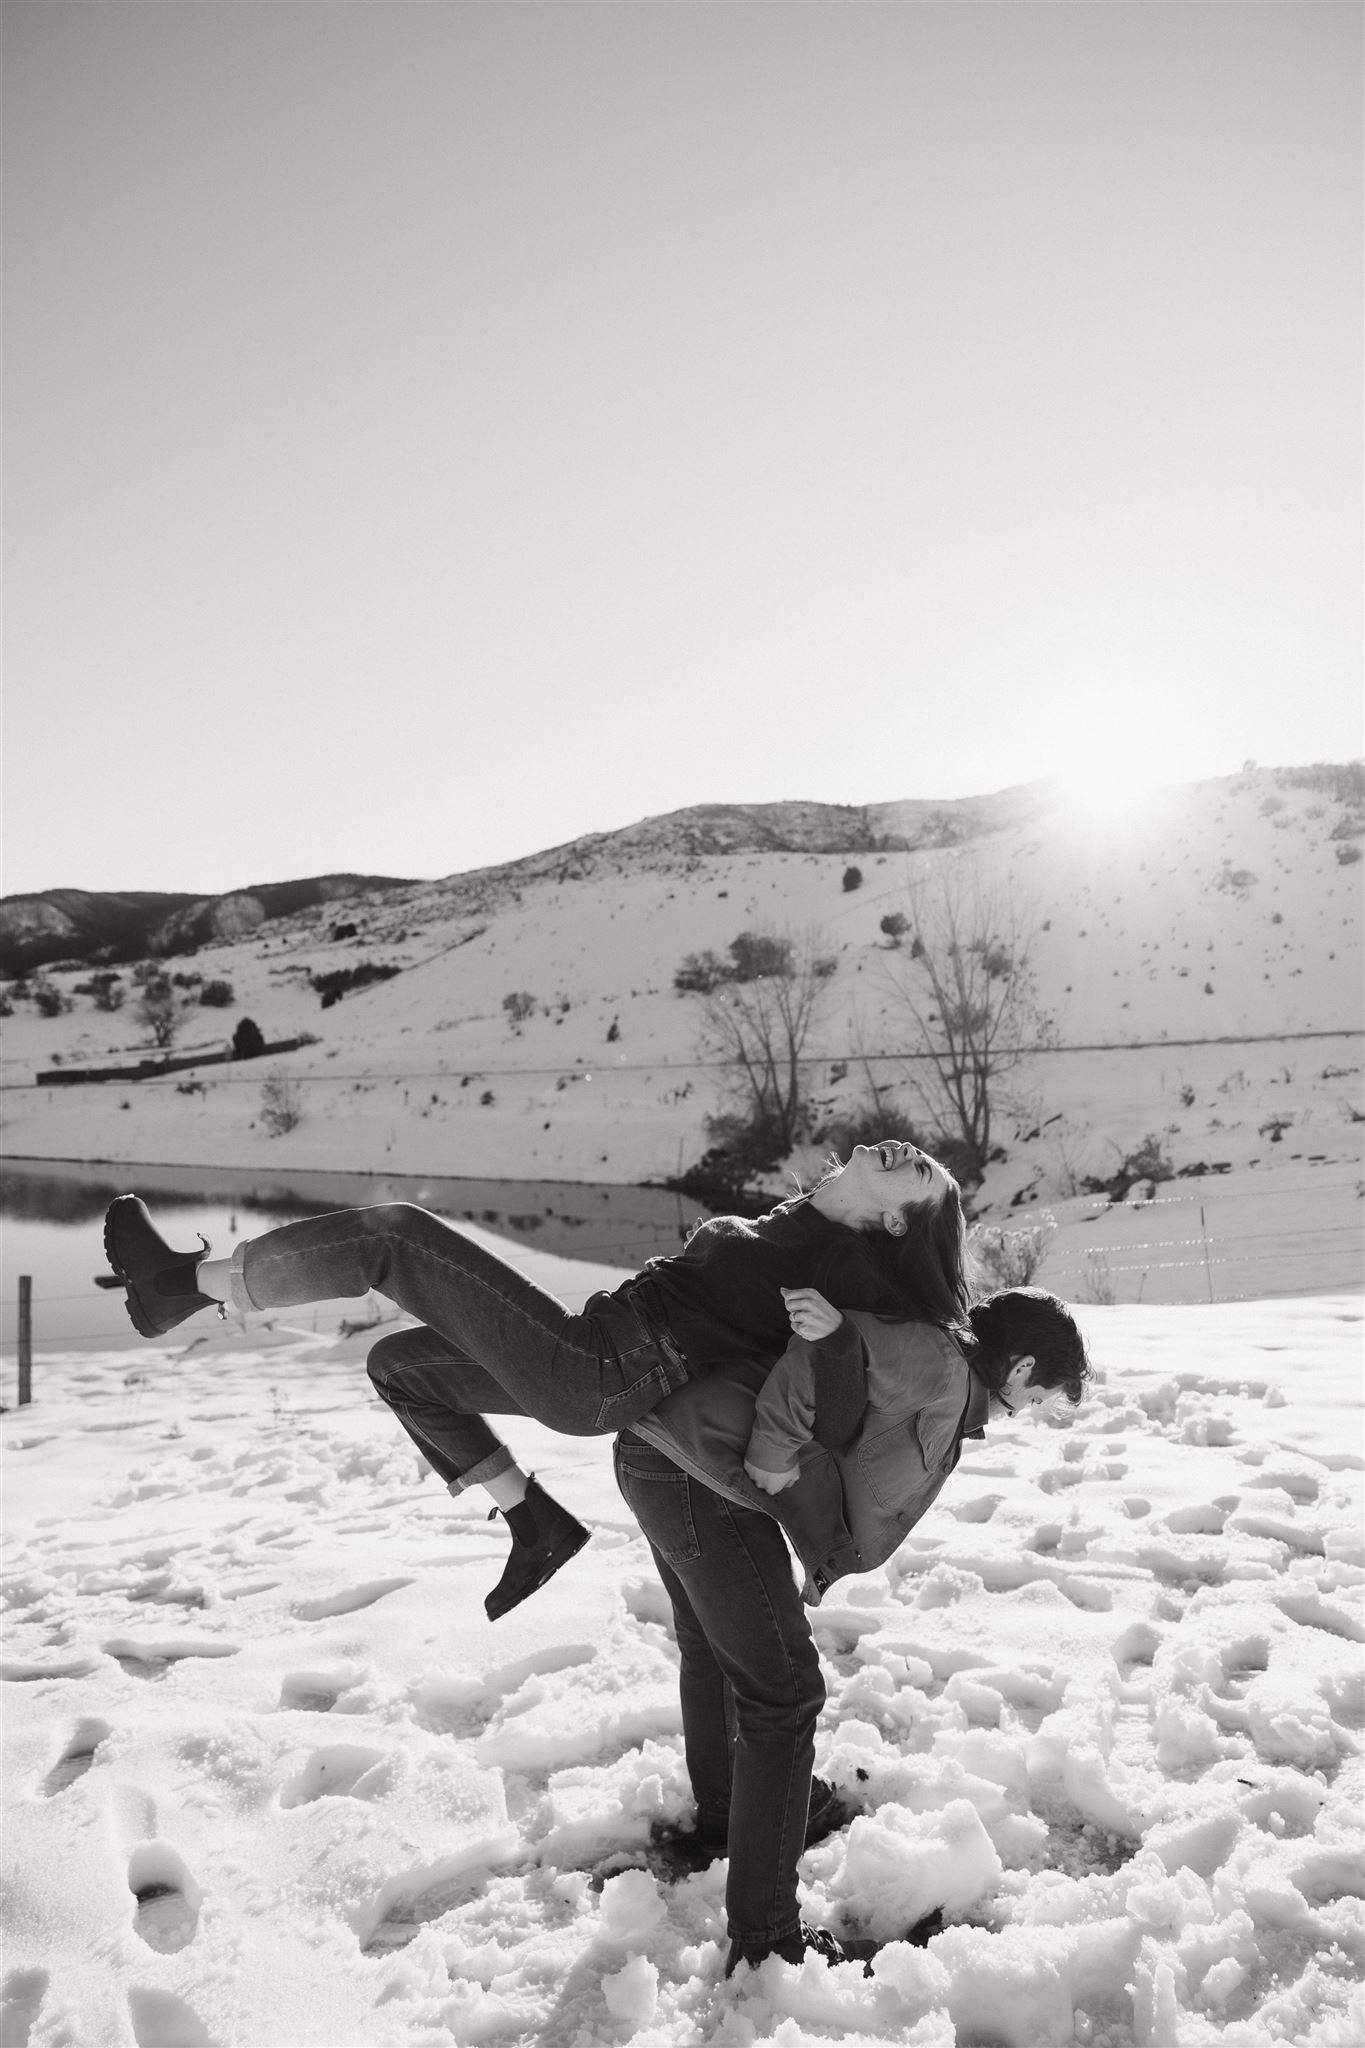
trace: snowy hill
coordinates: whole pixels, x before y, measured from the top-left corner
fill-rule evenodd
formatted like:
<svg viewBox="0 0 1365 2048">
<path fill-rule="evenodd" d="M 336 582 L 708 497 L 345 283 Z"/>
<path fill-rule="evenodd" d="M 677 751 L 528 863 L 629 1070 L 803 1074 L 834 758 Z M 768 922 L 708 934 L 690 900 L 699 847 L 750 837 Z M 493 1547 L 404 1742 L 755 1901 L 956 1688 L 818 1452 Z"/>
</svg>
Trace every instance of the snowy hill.
<svg viewBox="0 0 1365 2048">
<path fill-rule="evenodd" d="M 318 1041 L 269 1064 L 297 1087 L 298 1125 L 273 1137 L 261 1117 L 261 1065 L 239 1061 L 160 1082 L 32 1089 L 37 1072 L 124 1061 L 148 1048 L 131 1010 L 96 1008 L 88 970 L 49 974 L 61 1015 L 19 997 L 5 1026 L 4 1138 L 14 1156 L 345 1168 L 625 1183 L 674 1177 L 702 1155 L 723 1076 L 700 1056 L 698 999 L 673 987 L 680 962 L 752 931 L 812 933 L 834 965 L 805 1054 L 815 1130 L 869 1107 L 874 1082 L 883 1104 L 914 1112 L 903 1054 L 912 1041 L 896 983 L 908 963 L 882 929 L 916 879 L 966 873 L 1012 893 L 1031 925 L 1030 963 L 1059 1044 L 1015 1076 L 1018 1105 L 980 1198 L 984 1207 L 1066 1199 L 1154 1135 L 1175 1171 L 1358 1162 L 1362 948 L 1361 771 L 1248 769 L 1240 775 L 1086 804 L 1059 786 L 1040 784 L 954 804 L 707 806 L 545 851 L 507 866 L 316 904 L 164 964 L 167 970 L 231 984 L 228 1008 L 198 1007 L 190 984 L 176 1054 L 222 1049 L 245 1014 L 273 1040 L 311 1031 Z M 313 978 L 368 966 L 397 970 L 323 1007 Z"/>
</svg>

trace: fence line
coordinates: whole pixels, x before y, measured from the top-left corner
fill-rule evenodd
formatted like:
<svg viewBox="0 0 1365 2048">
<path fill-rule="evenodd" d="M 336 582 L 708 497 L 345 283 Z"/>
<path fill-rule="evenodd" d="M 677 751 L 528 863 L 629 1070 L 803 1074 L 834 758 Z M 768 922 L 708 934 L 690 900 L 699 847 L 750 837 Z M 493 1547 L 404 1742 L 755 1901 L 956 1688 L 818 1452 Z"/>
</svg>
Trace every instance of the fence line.
<svg viewBox="0 0 1365 2048">
<path fill-rule="evenodd" d="M 472 1064 L 462 1067 L 389 1073 L 371 1070 L 289 1074 L 289 1079 L 302 1083 L 373 1081 L 405 1082 L 490 1076 L 531 1076 L 586 1073 L 703 1072 L 733 1068 L 739 1063 L 721 1059 L 628 1061 L 605 1058 L 590 1070 L 562 1064 L 530 1065 Z M 1078 1054 L 1177 1050 L 1248 1045 L 1301 1043 L 1365 1037 L 1362 1026 L 1296 1032 L 1111 1042 L 1045 1043 L 994 1049 L 995 1060 Z M 807 1055 L 798 1054 L 783 1062 L 808 1068 L 843 1063 L 851 1068 L 873 1063 L 934 1061 L 943 1057 L 942 1051 L 899 1049 L 871 1052 L 855 1049 Z M 154 1073 L 127 1078 L 126 1086 L 163 1086 L 168 1078 Z M 250 1073 L 213 1075 L 214 1081 L 250 1085 L 259 1077 Z M 13 1092 L 51 1083 L 0 1081 L 0 1092 Z M 205 1053 L 197 1064 L 212 1065 L 220 1055 Z M 89 1075 L 92 1086 L 98 1077 Z"/>
</svg>

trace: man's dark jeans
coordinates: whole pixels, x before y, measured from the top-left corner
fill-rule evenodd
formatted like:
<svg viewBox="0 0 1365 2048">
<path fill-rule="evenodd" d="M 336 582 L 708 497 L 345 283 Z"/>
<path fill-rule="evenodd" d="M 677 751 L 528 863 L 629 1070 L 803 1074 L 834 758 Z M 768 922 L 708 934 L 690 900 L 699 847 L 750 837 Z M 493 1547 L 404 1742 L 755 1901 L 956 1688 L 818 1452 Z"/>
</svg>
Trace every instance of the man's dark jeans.
<svg viewBox="0 0 1365 2048">
<path fill-rule="evenodd" d="M 730 1938 L 754 1945 L 778 1942 L 798 1930 L 797 1868 L 807 1823 L 817 1719 L 826 1694 L 810 1626 L 794 1581 L 790 1554 L 777 1522 L 760 1511 L 739 1506 L 688 1475 L 669 1458 L 628 1431 L 616 1441 L 615 1462 L 618 1484 L 648 1540 L 673 1609 L 679 1650 L 685 1753 L 702 1832 L 728 1832 L 727 1912 Z"/>
<path fill-rule="evenodd" d="M 511 1466 L 511 1454 L 481 1418 L 483 1414 L 526 1414 L 565 1434 L 612 1434 L 653 1407 L 689 1376 L 686 1361 L 667 1333 L 652 1327 L 630 1301 L 631 1282 L 610 1294 L 596 1294 L 577 1314 L 477 1243 L 418 1206 L 395 1203 L 330 1212 L 262 1234 L 234 1255 L 233 1300 L 239 1308 L 263 1310 L 380 1291 L 426 1327 L 394 1333 L 374 1345 L 367 1364 L 375 1386 L 453 1492 L 488 1479 Z"/>
</svg>

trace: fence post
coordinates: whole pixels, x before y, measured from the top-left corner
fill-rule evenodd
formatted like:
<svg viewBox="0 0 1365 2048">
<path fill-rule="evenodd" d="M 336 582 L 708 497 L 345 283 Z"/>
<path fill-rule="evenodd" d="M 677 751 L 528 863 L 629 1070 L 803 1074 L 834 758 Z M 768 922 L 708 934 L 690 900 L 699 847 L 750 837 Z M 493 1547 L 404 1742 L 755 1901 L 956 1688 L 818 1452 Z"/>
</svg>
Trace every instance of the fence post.
<svg viewBox="0 0 1365 2048">
<path fill-rule="evenodd" d="M 21 1275 L 18 1282 L 18 1406 L 31 1403 L 32 1337 L 31 1276 Z"/>
<path fill-rule="evenodd" d="M 1201 1201 L 1200 1208 L 1201 1238 L 1202 1237 L 1208 1297 L 1210 1303 L 1214 1302 L 1214 1297 L 1209 1250 L 1209 1244 L 1205 1218 L 1205 1209 Z"/>
</svg>

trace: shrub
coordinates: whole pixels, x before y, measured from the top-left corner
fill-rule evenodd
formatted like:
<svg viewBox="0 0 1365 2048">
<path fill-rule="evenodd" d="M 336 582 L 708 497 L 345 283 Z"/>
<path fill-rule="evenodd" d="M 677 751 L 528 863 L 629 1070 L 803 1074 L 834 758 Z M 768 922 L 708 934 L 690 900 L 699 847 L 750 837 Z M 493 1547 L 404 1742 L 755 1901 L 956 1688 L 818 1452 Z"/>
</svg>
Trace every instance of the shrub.
<svg viewBox="0 0 1365 2048">
<path fill-rule="evenodd" d="M 791 974 L 794 966 L 793 948 L 791 940 L 776 934 L 744 931 L 731 942 L 728 949 L 734 962 L 728 977 L 739 982 L 748 982 L 769 976 L 786 976 Z"/>
<path fill-rule="evenodd" d="M 201 1006 L 219 1008 L 231 1007 L 235 1000 L 235 992 L 232 984 L 228 980 L 216 979 L 204 983 L 200 991 L 199 1000 Z"/>
<path fill-rule="evenodd" d="M 111 1013 L 120 1009 L 126 997 L 120 974 L 110 971 L 102 971 L 91 976 L 88 980 L 77 987 L 77 993 L 89 994 L 98 1010 Z"/>
<path fill-rule="evenodd" d="M 1301 787 L 1324 793 L 1343 803 L 1359 805 L 1365 802 L 1365 763 L 1357 761 L 1343 764 L 1317 763 L 1302 767 L 1277 770 L 1275 779 L 1280 786 Z"/>
<path fill-rule="evenodd" d="M 834 1114 L 816 1127 L 812 1134 L 812 1142 L 827 1147 L 845 1157 L 859 1144 L 874 1144 L 882 1140 L 902 1140 L 919 1145 L 923 1143 L 913 1126 L 895 1104 L 882 1105 L 874 1100 L 853 1104 L 846 1112 Z"/>
<path fill-rule="evenodd" d="M 301 1093 L 297 1083 L 276 1070 L 268 1075 L 261 1085 L 260 1098 L 261 1103 L 260 1120 L 271 1137 L 287 1134 L 299 1124 L 303 1115 Z"/>
<path fill-rule="evenodd" d="M 1345 866 L 1360 862 L 1362 858 L 1362 849 L 1360 845 L 1353 843 L 1347 843 L 1336 846 L 1336 859 L 1339 865 Z"/>
<path fill-rule="evenodd" d="M 879 929 L 888 939 L 893 948 L 899 945 L 908 927 L 908 921 L 904 914 L 896 911 L 883 917 L 880 921 Z"/>
<path fill-rule="evenodd" d="M 164 975 L 154 975 L 144 979 L 137 1009 L 138 1021 L 149 1031 L 156 1047 L 166 1050 L 172 1043 L 180 1024 L 180 1004 L 172 985 Z"/>
<path fill-rule="evenodd" d="M 350 991 L 392 978 L 402 971 L 398 965 L 387 963 L 363 961 L 351 968 L 334 970 L 310 976 L 310 984 L 320 996 L 322 1008 L 330 1007 Z"/>
<path fill-rule="evenodd" d="M 853 892 L 862 885 L 863 879 L 862 870 L 855 865 L 850 865 L 844 872 L 842 880 L 842 887 L 845 892 Z"/>
<path fill-rule="evenodd" d="M 675 990 L 681 993 L 709 994 L 722 982 L 731 977 L 729 967 L 715 952 L 709 950 L 686 956 L 675 973 L 673 983 Z"/>
<path fill-rule="evenodd" d="M 233 1056 L 240 1059 L 255 1058 L 266 1052 L 266 1041 L 258 1025 L 249 1017 L 243 1017 L 239 1021 L 234 1032 L 232 1043 Z"/>
<path fill-rule="evenodd" d="M 1049 1212 L 1044 1212 L 1028 1223 L 1013 1229 L 990 1225 L 976 1225 L 968 1235 L 969 1249 L 992 1289 L 1030 1285 L 1043 1262 L 1051 1239 L 1057 1228 L 1055 1217 Z"/>
<path fill-rule="evenodd" d="M 515 991 L 507 994 L 502 1000 L 502 1007 L 509 1020 L 514 1026 L 518 1026 L 532 1014 L 536 1007 L 536 997 L 528 991 Z"/>
<path fill-rule="evenodd" d="M 32 986 L 32 996 L 39 1013 L 46 1018 L 54 1018 L 70 1011 L 72 1006 L 70 998 L 53 984 L 36 978 Z"/>
</svg>

